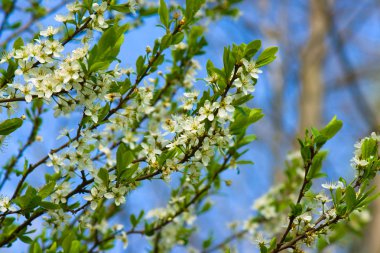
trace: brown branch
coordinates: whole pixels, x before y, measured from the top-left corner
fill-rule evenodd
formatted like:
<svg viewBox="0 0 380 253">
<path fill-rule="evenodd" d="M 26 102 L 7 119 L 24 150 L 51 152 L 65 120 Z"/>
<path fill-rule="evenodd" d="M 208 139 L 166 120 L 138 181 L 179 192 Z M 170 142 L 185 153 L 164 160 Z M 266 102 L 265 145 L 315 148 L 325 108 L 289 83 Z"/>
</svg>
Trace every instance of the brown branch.
<svg viewBox="0 0 380 253">
<path fill-rule="evenodd" d="M 15 1 L 11 1 L 11 5 L 9 9 L 7 10 L 5 10 L 5 12 L 3 20 L 0 26 L 0 37 L 1 39 L 1 35 L 5 29 L 6 24 L 7 26 L 8 20 L 13 11 L 16 4 L 17 0 L 13 0 Z"/>
<path fill-rule="evenodd" d="M 8 179 L 13 168 L 18 162 L 27 148 L 32 144 L 35 142 L 35 138 L 39 127 L 39 123 L 38 122 L 40 118 L 40 116 L 42 112 L 42 107 L 38 108 L 38 112 L 33 121 L 33 126 L 29 135 L 27 142 L 20 148 L 16 157 L 12 157 L 10 163 L 3 168 L 6 172 L 6 173 L 3 179 L 0 184 L 0 190 L 2 189 L 5 183 Z"/>
<path fill-rule="evenodd" d="M 317 153 L 312 148 L 311 153 L 311 155 L 310 160 L 305 163 L 304 166 L 304 172 L 305 170 L 303 182 L 297 198 L 296 204 L 300 204 L 301 201 L 305 193 L 305 188 L 308 183 L 309 183 L 309 179 L 307 177 L 309 171 L 311 167 L 313 159 Z M 279 243 L 277 243 L 276 247 L 273 252 L 274 253 L 280 252 L 283 245 L 285 241 L 287 236 L 290 232 L 293 226 L 294 221 L 296 218 L 296 216 L 292 214 L 291 216 L 290 214 L 288 225 L 286 229 L 281 238 Z"/>
<path fill-rule="evenodd" d="M 7 237 L 6 237 L 1 241 L 0 242 L 0 247 L 6 246 L 7 245 L 17 238 L 18 234 L 25 228 L 31 224 L 33 220 L 37 219 L 39 217 L 46 212 L 43 210 L 39 210 L 34 213 L 23 223 L 15 228 L 15 230 Z"/>
</svg>

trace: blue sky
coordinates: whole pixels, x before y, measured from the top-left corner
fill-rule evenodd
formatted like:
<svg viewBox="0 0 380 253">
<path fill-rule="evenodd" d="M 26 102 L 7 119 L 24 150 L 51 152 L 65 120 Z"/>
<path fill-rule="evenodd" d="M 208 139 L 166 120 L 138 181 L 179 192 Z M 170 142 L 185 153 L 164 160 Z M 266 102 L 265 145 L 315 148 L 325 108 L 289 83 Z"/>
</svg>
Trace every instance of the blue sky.
<svg viewBox="0 0 380 253">
<path fill-rule="evenodd" d="M 197 219 L 202 229 L 200 235 L 205 239 L 210 230 L 214 230 L 215 237 L 229 235 L 225 225 L 229 220 L 243 219 L 253 213 L 250 208 L 253 201 L 267 191 L 273 181 L 274 168 L 280 167 L 286 154 L 290 149 L 292 144 L 289 140 L 281 151 L 277 161 L 273 157 L 273 151 L 270 144 L 273 140 L 273 126 L 270 117 L 266 116 L 251 129 L 258 136 L 258 140 L 252 144 L 246 156 L 256 163 L 251 166 L 246 166 L 240 170 L 240 175 L 233 171 L 229 171 L 222 176 L 233 181 L 231 188 L 224 187 L 219 195 L 211 198 L 215 204 L 213 211 Z M 341 132 L 326 147 L 330 152 L 330 157 L 324 168 L 331 180 L 335 180 L 342 174 L 348 177 L 352 176 L 352 171 L 349 165 L 349 160 L 353 151 L 353 145 L 358 138 L 366 134 L 368 130 L 357 111 L 350 104 L 350 97 L 347 92 L 335 91 L 325 95 L 323 119 L 325 123 L 335 114 L 344 121 L 344 126 Z M 211 24 L 208 30 L 207 37 L 209 44 L 206 50 L 207 54 L 199 57 L 202 69 L 199 73 L 199 77 L 205 77 L 205 62 L 210 58 L 216 65 L 220 65 L 223 47 L 232 43 L 248 42 L 254 39 L 262 39 L 264 47 L 278 45 L 280 49 L 279 60 L 283 60 L 282 46 L 280 42 L 270 39 L 247 27 L 244 22 L 223 18 L 222 20 Z M 144 183 L 142 187 L 128 196 L 124 212 L 117 218 L 118 222 L 128 222 L 126 214 L 138 212 L 142 207 L 146 210 L 153 207 L 165 206 L 169 192 L 166 183 L 153 181 Z M 132 66 L 139 55 L 143 54 L 147 45 L 153 45 L 153 40 L 163 35 L 162 29 L 155 26 L 158 22 L 158 17 L 147 18 L 144 26 L 127 34 L 119 58 L 123 59 L 123 63 Z M 59 130 L 77 123 L 77 118 L 65 118 L 56 120 L 50 115 L 46 115 L 45 120 L 50 126 L 41 133 L 45 142 L 33 145 L 25 155 L 32 163 L 48 152 L 50 148 L 56 147 L 58 143 L 55 139 Z M 299 79 L 295 76 L 286 79 L 289 84 L 285 90 L 284 98 L 283 119 L 284 128 L 287 134 L 293 134 L 297 129 L 299 88 L 296 84 Z M 273 68 L 266 67 L 256 87 L 255 98 L 251 105 L 259 108 L 263 108 L 265 113 L 271 110 L 270 102 L 274 95 L 269 88 L 271 80 L 268 76 Z M 301 21 L 305 19 L 304 9 L 293 7 L 294 15 L 300 15 L 292 21 L 294 25 L 294 48 L 304 43 L 307 33 L 306 24 Z M 256 19 L 254 7 L 246 0 L 242 6 L 245 12 L 242 20 L 247 20 L 260 25 L 262 21 Z M 374 33 L 372 44 L 378 43 L 378 29 L 374 28 L 379 21 L 375 18 L 369 20 L 370 24 L 359 30 L 358 33 Z M 127 252 L 142 252 L 148 244 L 141 244 L 140 236 L 130 236 L 130 246 Z M 330 58 L 326 64 L 326 79 L 337 75 L 339 69 L 334 66 L 334 59 Z M 32 184 L 37 186 L 45 183 L 40 174 L 50 169 L 40 168 L 40 172 L 31 174 Z M 16 137 L 10 137 L 6 151 L 17 149 Z M 353 50 L 350 56 L 361 61 L 367 60 L 361 53 Z M 13 189 L 14 176 L 12 182 L 7 184 L 3 194 L 9 194 Z M 253 245 L 244 243 L 238 246 L 245 252 L 252 249 Z M 299 67 L 295 60 L 293 65 L 289 66 L 289 71 L 296 72 Z M 45 27 L 56 22 L 49 18 L 42 23 Z M 119 243 L 113 252 L 122 252 Z M 29 134 L 20 131 L 17 137 Z M 42 1 L 50 6 L 53 1 Z M 19 244 L 20 249 L 24 250 L 23 245 Z M 175 251 L 182 252 L 179 248 Z"/>
</svg>

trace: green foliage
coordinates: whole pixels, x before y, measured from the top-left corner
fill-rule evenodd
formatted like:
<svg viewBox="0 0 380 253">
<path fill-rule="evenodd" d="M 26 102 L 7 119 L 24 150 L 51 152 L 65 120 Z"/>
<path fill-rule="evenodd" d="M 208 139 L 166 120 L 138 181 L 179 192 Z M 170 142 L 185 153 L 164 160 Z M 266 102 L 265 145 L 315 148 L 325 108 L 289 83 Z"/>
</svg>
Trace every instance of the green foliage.
<svg viewBox="0 0 380 253">
<path fill-rule="evenodd" d="M 8 119 L 0 123 L 0 135 L 8 135 L 10 134 L 22 126 L 23 122 L 23 120 L 19 118 L 11 118 L 13 119 Z"/>
<path fill-rule="evenodd" d="M 328 139 L 330 139 L 335 136 L 337 132 L 341 129 L 343 124 L 341 120 L 337 120 L 336 116 L 334 116 L 332 120 L 321 130 L 320 131 L 321 134 Z"/>
<path fill-rule="evenodd" d="M 261 67 L 266 65 L 272 62 L 276 59 L 276 54 L 278 50 L 278 48 L 276 47 L 271 47 L 266 49 L 259 55 L 259 56 L 257 60 L 257 67 Z"/>
<path fill-rule="evenodd" d="M 244 135 L 248 127 L 259 120 L 264 116 L 261 109 L 253 109 L 246 107 L 240 107 L 235 111 L 234 116 L 234 120 L 230 127 L 230 130 L 232 134 L 237 135 Z"/>
<path fill-rule="evenodd" d="M 160 18 L 162 24 L 168 29 L 169 29 L 169 24 L 170 26 L 169 19 L 169 11 L 167 6 L 165 2 L 165 0 L 160 0 L 160 6 L 158 11 Z"/>
<path fill-rule="evenodd" d="M 89 53 L 88 66 L 88 72 L 90 73 L 101 70 L 105 70 L 109 67 L 112 62 L 116 60 L 120 50 L 120 48 L 124 40 L 124 32 L 128 29 L 128 25 L 119 26 L 115 25 L 105 31 L 102 35 L 98 42 L 92 49 Z"/>
</svg>

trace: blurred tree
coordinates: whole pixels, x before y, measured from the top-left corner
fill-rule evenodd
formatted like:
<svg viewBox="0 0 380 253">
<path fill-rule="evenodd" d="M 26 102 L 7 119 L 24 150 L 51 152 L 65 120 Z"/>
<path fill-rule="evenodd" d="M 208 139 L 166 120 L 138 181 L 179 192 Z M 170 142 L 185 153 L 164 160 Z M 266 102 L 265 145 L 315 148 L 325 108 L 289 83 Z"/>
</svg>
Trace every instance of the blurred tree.
<svg viewBox="0 0 380 253">
<path fill-rule="evenodd" d="M 352 121 L 351 133 L 356 132 L 366 133 L 379 130 L 379 115 L 375 112 L 376 104 L 380 103 L 379 94 L 378 76 L 380 55 L 373 49 L 378 47 L 378 39 L 379 33 L 376 29 L 379 17 L 379 2 L 374 0 L 363 1 L 359 3 L 355 1 L 334 1 L 330 0 L 292 1 L 263 0 L 258 2 L 245 1 L 245 11 L 255 15 L 243 15 L 245 29 L 255 34 L 259 34 L 280 47 L 280 57 L 271 68 L 271 74 L 268 78 L 271 89 L 269 93 L 274 99 L 270 100 L 269 107 L 272 123 L 275 127 L 270 135 L 276 137 L 271 139 L 273 152 L 281 157 L 285 153 L 279 154 L 278 147 L 285 145 L 291 146 L 293 142 L 293 137 L 286 129 L 287 122 L 292 122 L 295 116 L 284 113 L 284 109 L 289 105 L 294 105 L 294 90 L 298 90 L 299 111 L 297 124 L 291 123 L 287 125 L 293 128 L 298 125 L 298 132 L 302 132 L 311 125 L 319 125 L 323 122 L 322 114 L 323 110 L 339 111 Z M 376 200 L 372 207 L 373 222 L 370 223 L 363 239 L 352 246 L 352 252 L 367 252 L 376 253 L 380 252 L 380 240 L 376 237 L 380 232 L 380 201 Z M 328 97 L 334 97 L 331 102 Z M 280 163 L 275 166 L 280 168 Z"/>
</svg>

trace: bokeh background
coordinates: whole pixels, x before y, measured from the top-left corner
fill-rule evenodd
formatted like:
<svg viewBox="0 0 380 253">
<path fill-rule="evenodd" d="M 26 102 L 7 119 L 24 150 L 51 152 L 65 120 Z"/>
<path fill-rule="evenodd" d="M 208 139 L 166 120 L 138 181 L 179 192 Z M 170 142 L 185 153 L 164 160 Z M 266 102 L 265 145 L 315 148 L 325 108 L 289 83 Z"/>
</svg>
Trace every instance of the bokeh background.
<svg viewBox="0 0 380 253">
<path fill-rule="evenodd" d="M 211 198 L 215 209 L 195 221 L 200 225 L 200 231 L 191 243 L 199 247 L 202 241 L 211 233 L 217 238 L 228 236 L 227 222 L 234 220 L 242 220 L 254 213 L 251 207 L 252 203 L 280 179 L 286 155 L 296 147 L 296 138 L 306 127 L 321 126 L 336 115 L 345 122 L 341 132 L 327 145 L 330 155 L 324 169 L 330 180 L 337 180 L 341 175 L 348 178 L 354 175 L 349 163 L 353 150 L 353 145 L 359 138 L 379 129 L 380 89 L 379 81 L 380 69 L 380 2 L 375 0 L 245 0 L 238 5 L 242 15 L 238 19 L 224 18 L 208 25 L 206 54 L 198 58 L 201 66 L 198 77 L 206 77 L 205 64 L 208 58 L 221 67 L 223 47 L 235 43 L 249 42 L 254 39 L 262 39 L 264 47 L 279 46 L 279 52 L 277 60 L 265 69 L 256 87 L 255 98 L 251 105 L 263 109 L 266 116 L 254 126 L 253 132 L 258 136 L 258 140 L 252 144 L 246 156 L 252 159 L 256 164 L 240 168 L 239 173 L 232 171 L 225 173 L 222 177 L 233 180 L 230 187 L 224 186 L 220 194 Z M 138 212 L 141 208 L 148 210 L 155 207 L 164 207 L 168 201 L 169 188 L 164 182 L 146 182 L 140 189 L 128 196 L 124 211 L 112 222 L 129 223 L 129 214 Z M 144 20 L 144 25 L 134 31 L 127 34 L 120 58 L 128 65 L 133 66 L 138 56 L 144 52 L 147 45 L 152 45 L 154 40 L 162 35 L 162 30 L 156 26 L 159 17 L 151 17 Z M 349 252 L 380 253 L 380 200 L 372 206 L 372 220 L 363 232 L 363 236 L 329 248 L 327 252 Z M 41 134 L 45 141 L 33 145 L 24 155 L 32 162 L 36 161 L 59 143 L 54 139 L 60 129 L 72 126 L 77 120 L 73 118 L 55 119 L 50 115 L 46 115 L 45 120 L 49 125 Z M 24 28 L 19 35 L 29 39 L 30 34 L 41 26 L 55 25 L 54 14 L 65 11 L 63 2 L 49 0 L 37 1 L 53 10 L 46 18 L 34 20 L 30 17 L 15 14 L 9 18 L 10 22 L 22 22 L 20 28 Z M 140 236 L 129 236 L 130 243 L 127 252 L 145 252 L 149 245 Z M 0 155 L 0 160 L 6 159 L 8 153 L 19 148 L 16 139 L 23 136 L 27 137 L 28 131 L 6 141 L 7 145 Z M 37 186 L 43 184 L 44 180 L 41 176 L 45 169 L 31 175 L 33 184 Z M 237 244 L 241 252 L 256 252 L 256 248 L 248 242 Z M 1 193 L 6 195 L 10 194 L 17 179 L 13 176 Z M 7 43 L 11 46 L 10 32 L 5 31 L 0 35 L 0 44 Z M 16 3 L 20 9 L 28 7 L 32 1 L 20 0 Z M 17 249 L 3 252 L 26 252 L 24 245 L 19 243 Z M 124 252 L 118 243 L 113 252 Z M 174 252 L 183 252 L 182 248 L 177 248 Z M 4 14 L 0 11 L 2 20 Z"/>
</svg>

